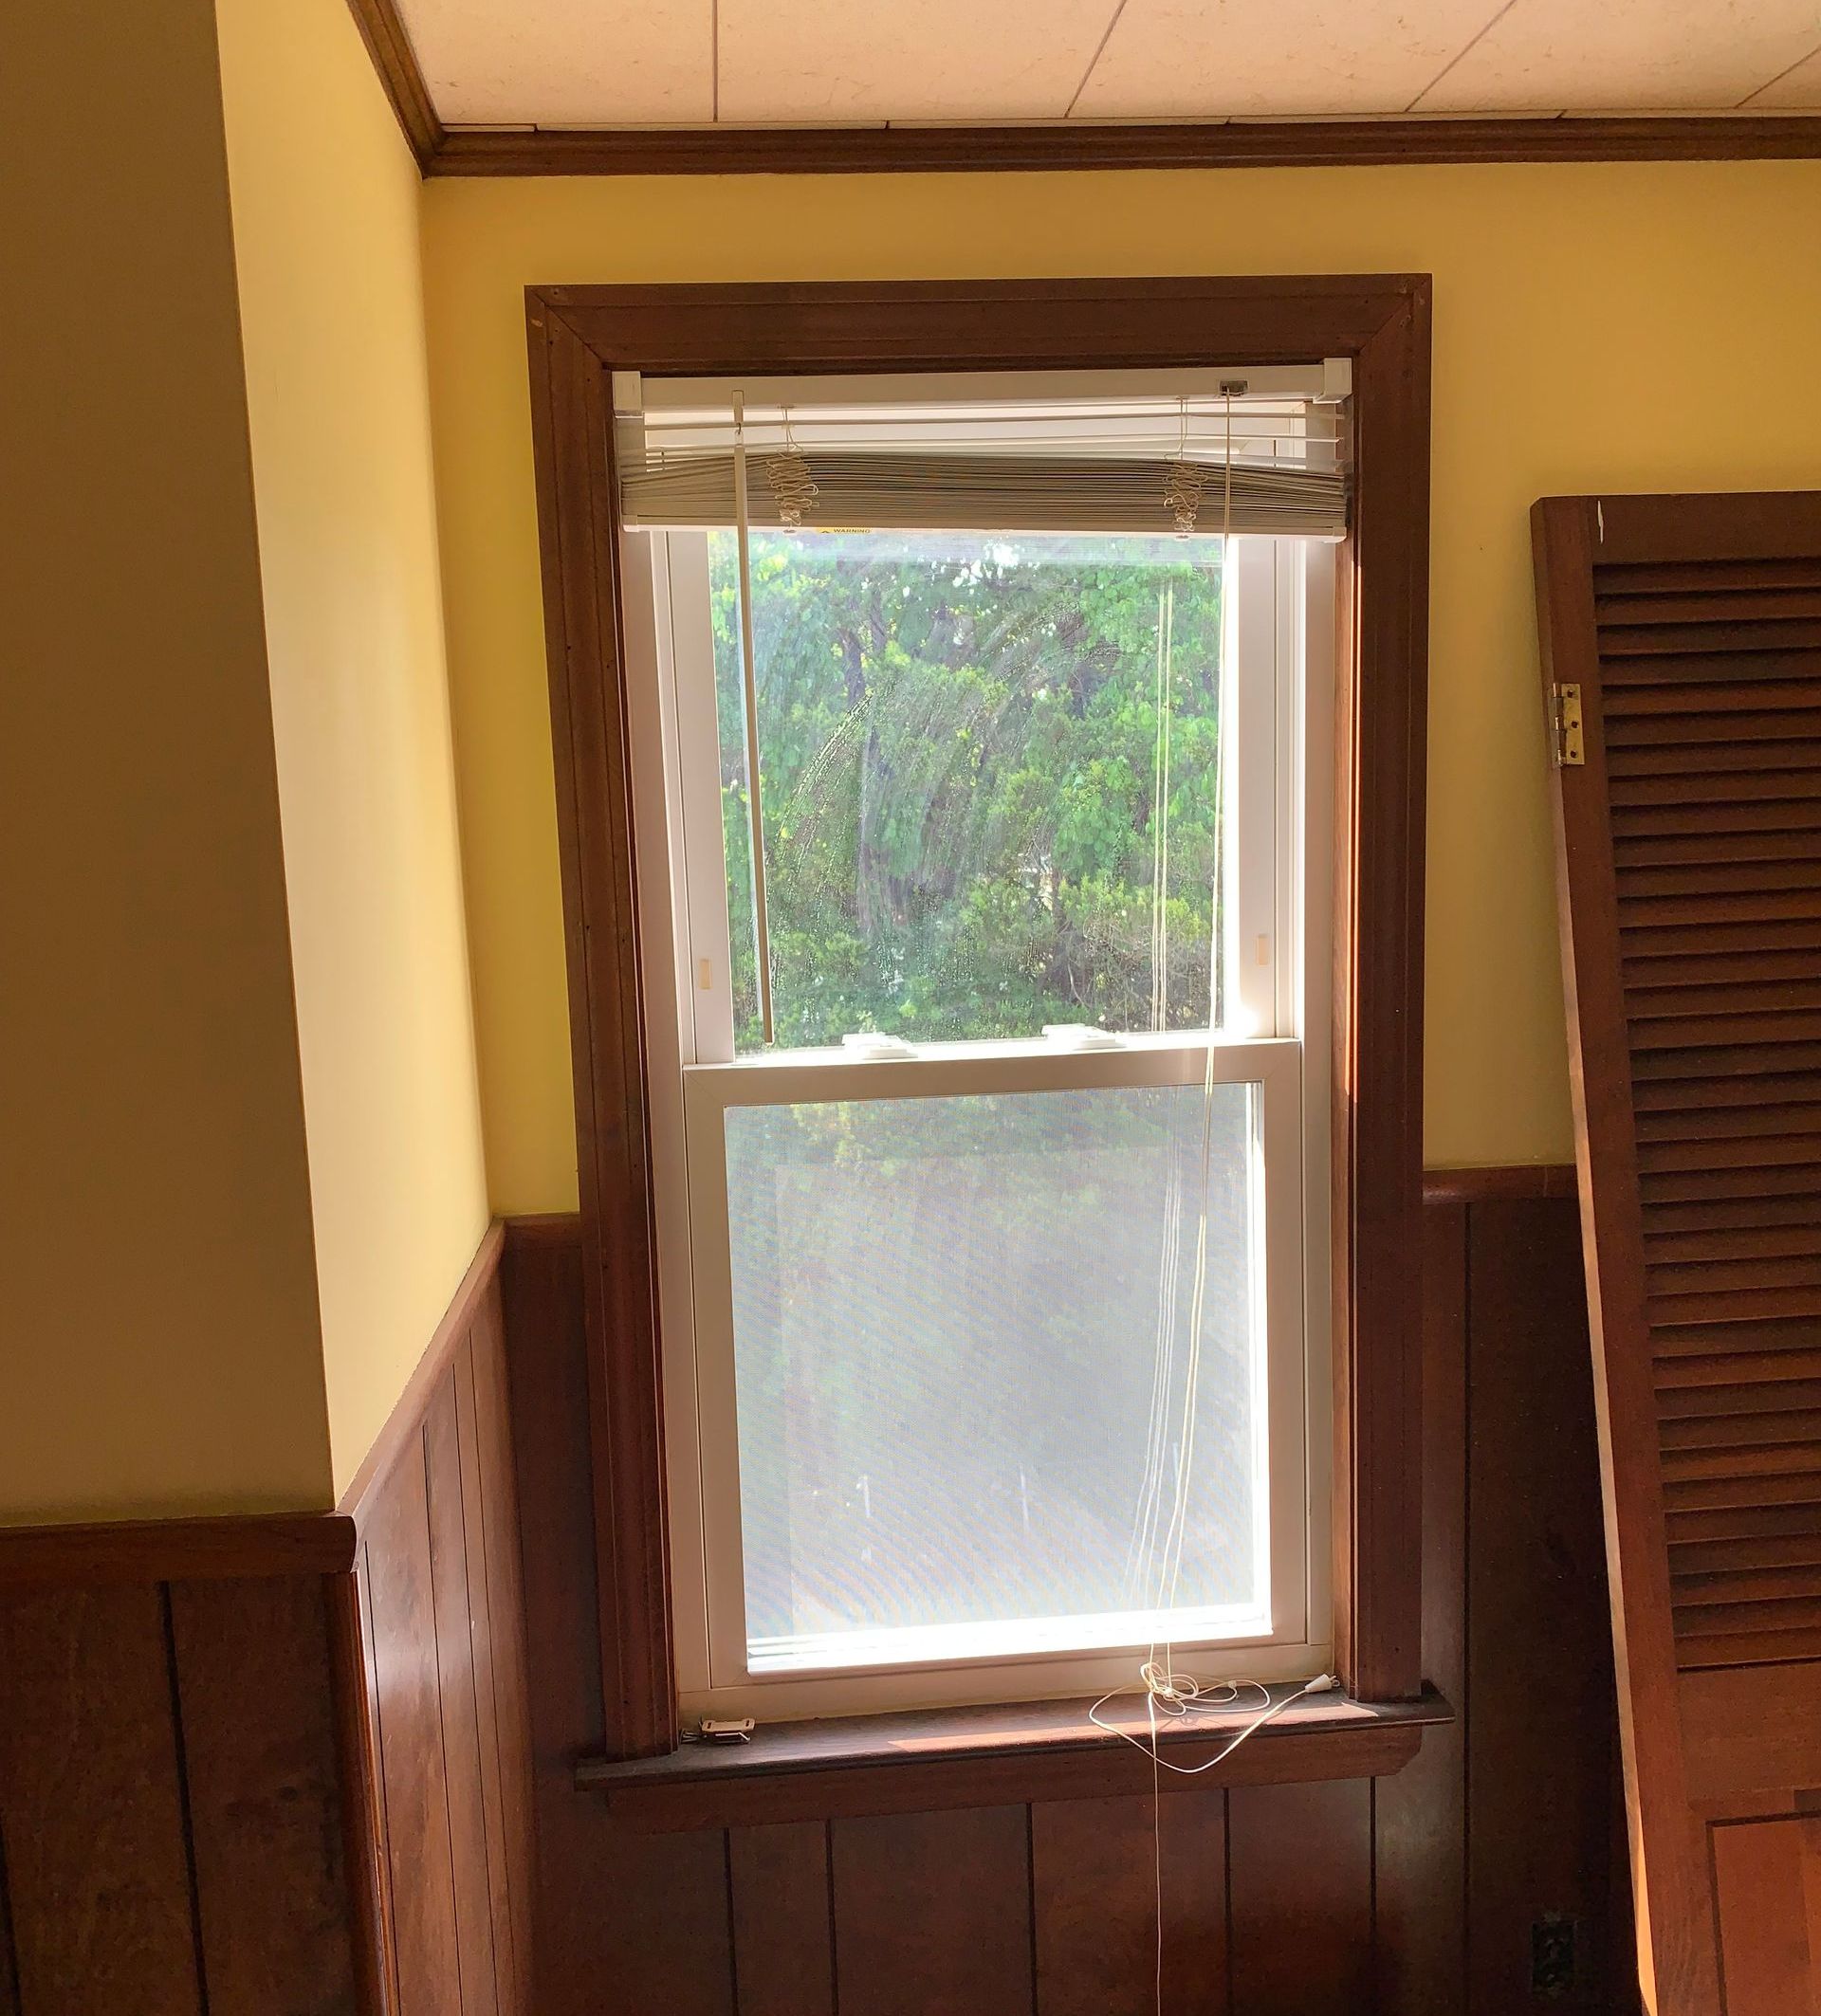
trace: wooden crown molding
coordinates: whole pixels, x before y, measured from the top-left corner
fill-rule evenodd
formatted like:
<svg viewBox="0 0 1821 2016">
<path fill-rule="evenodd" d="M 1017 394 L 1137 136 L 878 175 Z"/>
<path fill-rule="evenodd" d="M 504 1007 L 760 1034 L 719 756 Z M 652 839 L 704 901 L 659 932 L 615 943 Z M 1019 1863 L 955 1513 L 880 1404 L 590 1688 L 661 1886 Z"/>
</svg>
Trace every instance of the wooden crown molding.
<svg viewBox="0 0 1821 2016">
<path fill-rule="evenodd" d="M 1244 121 L 1153 124 L 685 129 L 658 130 L 446 129 L 424 165 L 427 176 L 646 175 L 1255 168 L 1821 158 L 1821 116 L 1715 116 Z"/>
<path fill-rule="evenodd" d="M 350 9 L 389 101 L 421 172 L 427 174 L 448 137 L 437 114 L 395 0 L 349 0 Z"/>
</svg>

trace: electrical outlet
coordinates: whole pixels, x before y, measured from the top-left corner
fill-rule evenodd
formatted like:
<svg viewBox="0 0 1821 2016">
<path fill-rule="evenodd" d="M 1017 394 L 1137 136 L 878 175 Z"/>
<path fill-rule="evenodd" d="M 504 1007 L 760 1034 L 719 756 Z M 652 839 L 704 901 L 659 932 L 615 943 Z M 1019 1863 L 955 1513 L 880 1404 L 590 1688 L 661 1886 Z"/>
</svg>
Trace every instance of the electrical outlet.
<svg viewBox="0 0 1821 2016">
<path fill-rule="evenodd" d="M 1533 1924 L 1531 1945 L 1531 1993 L 1539 1999 L 1559 2000 L 1568 1996 L 1575 1988 L 1577 1947 L 1575 1921 L 1565 1915 L 1554 1912 L 1545 1914 Z"/>
</svg>

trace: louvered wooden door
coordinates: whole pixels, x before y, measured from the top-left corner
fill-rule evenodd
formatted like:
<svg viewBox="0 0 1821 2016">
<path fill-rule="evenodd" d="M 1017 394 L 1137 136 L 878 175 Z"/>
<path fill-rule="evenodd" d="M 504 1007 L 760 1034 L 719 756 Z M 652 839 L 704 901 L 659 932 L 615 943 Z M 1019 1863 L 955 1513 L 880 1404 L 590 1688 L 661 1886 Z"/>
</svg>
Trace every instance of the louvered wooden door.
<svg viewBox="0 0 1821 2016">
<path fill-rule="evenodd" d="M 1821 1877 L 1770 1895 L 1738 1879 L 1741 1867 L 1808 1868 L 1805 1810 L 1821 1810 L 1821 495 L 1548 499 L 1534 514 L 1546 697 L 1555 768 L 1560 910 L 1644 1985 L 1657 2016 L 1821 2016 L 1821 1975 L 1807 1965 L 1809 1911 L 1821 1934 Z M 1803 1960 L 1766 1972 L 1765 1943 Z"/>
</svg>

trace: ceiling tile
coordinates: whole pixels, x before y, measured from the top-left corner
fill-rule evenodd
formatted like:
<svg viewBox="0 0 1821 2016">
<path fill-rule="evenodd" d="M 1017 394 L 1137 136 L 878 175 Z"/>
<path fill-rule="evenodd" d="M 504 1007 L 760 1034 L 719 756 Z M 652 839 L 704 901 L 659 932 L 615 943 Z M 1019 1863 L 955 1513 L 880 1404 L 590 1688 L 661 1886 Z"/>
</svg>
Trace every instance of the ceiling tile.
<svg viewBox="0 0 1821 2016">
<path fill-rule="evenodd" d="M 599 0 L 400 0 L 400 10 L 437 113 L 450 124 L 698 123 L 712 119 L 712 0 L 639 0 L 637 5 L 602 5 Z"/>
<path fill-rule="evenodd" d="M 1731 108 L 1821 43 L 1821 0 L 1516 0 L 1421 103 L 1425 112 L 1710 110 Z"/>
<path fill-rule="evenodd" d="M 719 0 L 720 118 L 732 122 L 1055 119 L 1064 115 L 1112 18 L 1114 0 Z"/>
<path fill-rule="evenodd" d="M 1814 53 L 1776 79 L 1749 101 L 1750 110 L 1821 111 L 1821 46 Z"/>
<path fill-rule="evenodd" d="M 1403 110 L 1483 27 L 1498 0 L 1129 0 L 1076 105 L 1076 117 L 1089 119 L 1389 113 Z"/>
</svg>

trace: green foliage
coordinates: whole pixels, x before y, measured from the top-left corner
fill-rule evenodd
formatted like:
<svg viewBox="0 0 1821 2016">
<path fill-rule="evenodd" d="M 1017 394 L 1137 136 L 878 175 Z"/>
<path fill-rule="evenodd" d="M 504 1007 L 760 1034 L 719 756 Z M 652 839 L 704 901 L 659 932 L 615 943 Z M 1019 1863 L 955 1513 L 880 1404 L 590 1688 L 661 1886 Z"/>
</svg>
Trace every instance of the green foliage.
<svg viewBox="0 0 1821 2016">
<path fill-rule="evenodd" d="M 1219 820 L 1221 596 L 1218 543 L 1174 540 L 779 532 L 752 537 L 751 563 L 768 906 L 779 1043 L 825 1044 L 862 1028 L 925 1040 L 1036 1035 L 1044 1022 L 1085 1021 L 1121 1030 L 1150 1027 L 1158 917 L 1159 630 L 1167 601 L 1169 626 L 1167 926 L 1168 1027 L 1207 1022 Z M 735 540 L 710 535 L 711 588 L 738 1047 L 758 1045 Z"/>
</svg>

